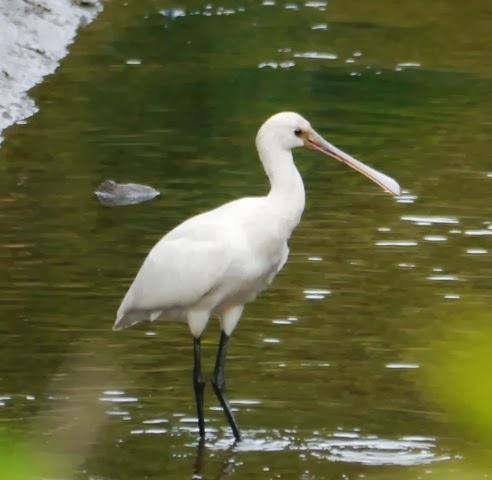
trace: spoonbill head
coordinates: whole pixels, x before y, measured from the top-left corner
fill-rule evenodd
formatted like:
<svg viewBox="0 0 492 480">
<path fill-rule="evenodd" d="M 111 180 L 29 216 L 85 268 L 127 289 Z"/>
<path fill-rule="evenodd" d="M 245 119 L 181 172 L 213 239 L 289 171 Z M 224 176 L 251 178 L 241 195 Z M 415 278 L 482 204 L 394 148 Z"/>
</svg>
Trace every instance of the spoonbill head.
<svg viewBox="0 0 492 480">
<path fill-rule="evenodd" d="M 298 146 L 316 150 L 346 164 L 363 174 L 391 194 L 399 194 L 400 188 L 395 180 L 360 162 L 323 139 L 301 115 L 291 112 L 283 112 L 270 117 L 261 127 L 255 140 L 260 159 L 270 180 L 270 192 L 266 195 L 238 199 L 188 219 L 170 231 L 156 243 L 147 256 L 118 309 L 114 330 L 119 330 L 144 320 L 180 320 L 187 323 L 193 338 L 193 383 L 195 394 L 199 434 L 202 439 L 205 435 L 204 402 L 204 383 L 201 367 L 201 336 L 211 316 L 219 317 L 221 334 L 212 381 L 212 385 L 237 441 L 242 437 L 226 396 L 224 366 L 229 339 L 241 317 L 244 305 L 252 300 L 268 286 L 287 261 L 289 250 L 287 242 L 300 220 L 305 204 L 305 193 L 302 179 L 293 161 L 292 150 Z"/>
<path fill-rule="evenodd" d="M 309 122 L 300 115 L 294 112 L 281 112 L 270 117 L 261 127 L 258 132 L 256 141 L 257 145 L 266 142 L 272 145 L 276 144 L 281 148 L 290 150 L 299 147 L 305 147 L 309 149 L 316 150 L 345 164 L 364 175 L 377 184 L 385 191 L 393 195 L 400 195 L 401 192 L 399 184 L 392 178 L 364 164 L 336 147 L 325 139 L 312 128 Z"/>
</svg>

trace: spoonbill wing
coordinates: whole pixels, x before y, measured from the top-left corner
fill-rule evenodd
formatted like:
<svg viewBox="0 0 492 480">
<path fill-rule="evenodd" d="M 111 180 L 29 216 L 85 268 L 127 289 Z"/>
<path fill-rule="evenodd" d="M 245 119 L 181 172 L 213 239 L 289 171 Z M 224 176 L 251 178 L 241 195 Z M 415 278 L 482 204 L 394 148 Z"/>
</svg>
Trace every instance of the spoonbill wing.
<svg viewBox="0 0 492 480">
<path fill-rule="evenodd" d="M 223 243 L 182 238 L 175 240 L 163 238 L 152 249 L 144 261 L 135 279 L 126 294 L 118 310 L 116 321 L 112 329 L 117 330 L 125 328 L 142 320 L 151 318 L 153 312 L 187 308 L 192 306 L 206 294 L 215 288 L 229 265 L 226 253 Z"/>
</svg>

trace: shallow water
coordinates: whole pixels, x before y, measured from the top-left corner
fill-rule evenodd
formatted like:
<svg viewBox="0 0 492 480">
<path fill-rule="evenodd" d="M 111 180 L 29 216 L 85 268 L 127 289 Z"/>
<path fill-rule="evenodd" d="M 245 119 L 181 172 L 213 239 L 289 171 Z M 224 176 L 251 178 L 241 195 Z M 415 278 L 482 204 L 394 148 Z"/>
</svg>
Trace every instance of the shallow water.
<svg viewBox="0 0 492 480">
<path fill-rule="evenodd" d="M 492 269 L 491 142 L 492 71 L 486 39 L 492 25 L 492 9 L 487 1 L 474 1 L 474 9 L 451 0 L 394 8 L 394 2 L 251 2 L 223 4 L 155 2 L 108 3 L 105 12 L 83 32 L 57 74 L 33 92 L 41 111 L 26 124 L 8 130 L 0 154 L 0 266 L 2 361 L 0 365 L 0 432 L 37 433 L 56 450 L 73 452 L 73 469 L 79 479 L 172 478 L 345 479 L 432 478 L 435 466 L 454 467 L 471 441 L 452 428 L 440 407 L 426 399 L 420 380 L 431 335 L 447 327 L 447 311 L 490 304 Z M 394 200 L 353 172 L 311 152 L 295 152 L 307 188 L 307 208 L 292 240 L 290 262 L 268 291 L 248 307 L 232 340 L 227 366 L 228 386 L 246 440 L 235 446 L 210 388 L 206 392 L 208 436 L 205 446 L 197 444 L 191 383 L 191 339 L 183 325 L 149 324 L 116 334 L 111 331 L 115 310 L 145 253 L 162 234 L 186 217 L 236 197 L 267 191 L 267 185 L 254 149 L 255 130 L 268 115 L 287 108 L 305 114 L 319 132 L 341 148 L 399 180 L 405 192 Z M 118 209 L 103 208 L 91 193 L 106 178 L 155 186 L 162 194 L 152 202 Z M 217 324 L 212 322 L 203 341 L 206 372 L 211 371 L 218 337 Z"/>
</svg>

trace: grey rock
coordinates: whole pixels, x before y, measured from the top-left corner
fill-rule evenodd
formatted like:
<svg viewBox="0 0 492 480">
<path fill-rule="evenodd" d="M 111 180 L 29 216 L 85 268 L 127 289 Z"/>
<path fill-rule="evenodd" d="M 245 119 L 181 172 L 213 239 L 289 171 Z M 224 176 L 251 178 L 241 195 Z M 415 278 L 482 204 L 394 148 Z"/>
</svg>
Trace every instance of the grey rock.
<svg viewBox="0 0 492 480">
<path fill-rule="evenodd" d="M 148 201 L 160 195 L 160 192 L 152 187 L 134 183 L 120 184 L 112 180 L 106 180 L 101 183 L 95 193 L 96 196 L 103 205 L 112 207 L 117 206 L 122 206 L 136 204 Z"/>
</svg>

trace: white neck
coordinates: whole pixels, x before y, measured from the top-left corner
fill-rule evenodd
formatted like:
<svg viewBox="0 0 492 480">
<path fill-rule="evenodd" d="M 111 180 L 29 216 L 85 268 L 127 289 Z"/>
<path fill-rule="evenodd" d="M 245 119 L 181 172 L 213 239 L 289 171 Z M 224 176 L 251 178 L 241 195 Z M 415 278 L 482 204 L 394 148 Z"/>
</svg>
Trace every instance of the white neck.
<svg viewBox="0 0 492 480">
<path fill-rule="evenodd" d="M 257 146 L 258 152 L 266 173 L 270 181 L 271 187 L 267 199 L 273 207 L 275 212 L 282 224 L 286 229 L 286 234 L 289 237 L 293 229 L 298 225 L 305 206 L 305 192 L 303 182 L 301 176 L 294 163 L 291 150 L 283 149 L 270 139 L 263 137 L 257 139 Z"/>
</svg>

